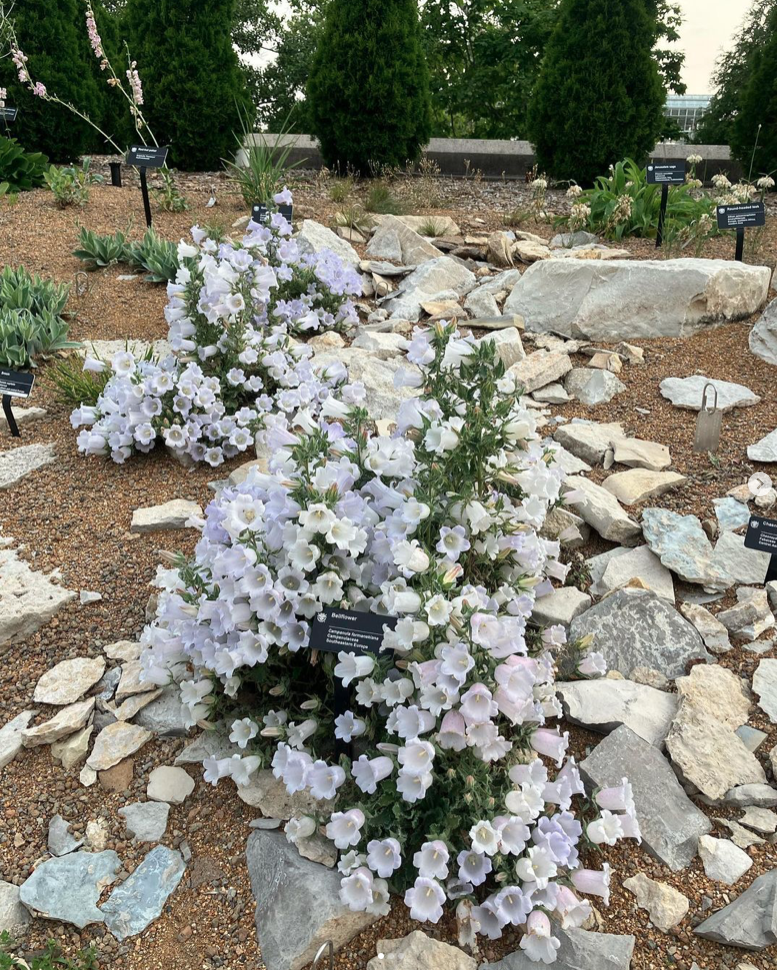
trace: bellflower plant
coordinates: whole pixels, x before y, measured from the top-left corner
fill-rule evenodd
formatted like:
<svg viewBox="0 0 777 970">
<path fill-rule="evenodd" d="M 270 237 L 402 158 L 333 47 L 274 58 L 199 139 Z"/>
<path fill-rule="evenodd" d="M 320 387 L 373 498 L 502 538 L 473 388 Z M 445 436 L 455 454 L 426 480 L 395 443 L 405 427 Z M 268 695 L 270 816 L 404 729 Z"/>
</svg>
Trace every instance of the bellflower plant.
<svg viewBox="0 0 777 970">
<path fill-rule="evenodd" d="M 582 869 L 579 847 L 640 836 L 628 782 L 587 803 L 576 763 L 567 754 L 568 736 L 549 723 L 561 714 L 554 688 L 555 667 L 566 638 L 561 626 L 542 630 L 531 622 L 535 599 L 565 577 L 557 543 L 539 536 L 547 512 L 559 503 L 564 475 L 537 433 L 535 420 L 489 341 L 481 345 L 440 323 L 432 330 L 415 330 L 401 382 L 422 391 L 401 405 L 393 435 L 379 435 L 358 402 L 328 398 L 304 429 L 293 428 L 282 413 L 268 426 L 269 474 L 254 470 L 242 485 L 227 488 L 207 508 L 194 559 L 160 571 L 158 617 L 142 634 L 144 679 L 156 684 L 177 680 L 191 724 L 224 718 L 237 746 L 205 760 L 207 781 L 230 777 L 239 785 L 261 765 L 293 792 L 308 793 L 312 810 L 290 823 L 289 839 L 297 841 L 312 817 L 340 852 L 341 901 L 352 910 L 386 913 L 388 892 L 401 894 L 414 920 L 437 923 L 448 904 L 456 908 L 462 944 L 500 936 L 506 925 L 523 928 L 522 947 L 533 961 L 554 962 L 559 945 L 553 926 L 580 926 L 590 914 L 591 904 L 579 894 L 607 896 L 610 872 Z M 319 653 L 309 647 L 311 625 L 325 606 L 389 616 L 377 655 Z M 352 692 L 346 718 L 334 710 L 335 685 Z M 599 671 L 602 659 L 578 650 L 575 666 Z M 336 753 L 336 737 L 352 737 L 352 757 Z"/>
<path fill-rule="evenodd" d="M 120 464 L 135 452 L 149 452 L 160 438 L 172 450 L 215 466 L 253 446 L 256 436 L 282 414 L 292 426 L 315 418 L 326 399 L 338 388 L 352 404 L 363 398 L 363 390 L 348 385 L 344 366 L 323 367 L 312 362 L 312 352 L 292 336 L 342 328 L 357 319 L 350 297 L 361 292 L 361 277 L 332 253 L 301 254 L 289 224 L 277 211 L 264 226 L 251 222 L 242 241 L 217 243 L 195 225 L 191 243 L 182 240 L 178 249 L 180 266 L 175 280 L 168 285 L 169 301 L 165 311 L 173 354 L 160 361 L 136 361 L 128 351 L 116 354 L 111 363 L 113 373 L 95 407 L 79 407 L 70 418 L 74 428 L 85 426 L 77 441 L 83 454 L 109 455 Z M 286 189 L 275 198 L 284 202 L 290 195 Z"/>
</svg>

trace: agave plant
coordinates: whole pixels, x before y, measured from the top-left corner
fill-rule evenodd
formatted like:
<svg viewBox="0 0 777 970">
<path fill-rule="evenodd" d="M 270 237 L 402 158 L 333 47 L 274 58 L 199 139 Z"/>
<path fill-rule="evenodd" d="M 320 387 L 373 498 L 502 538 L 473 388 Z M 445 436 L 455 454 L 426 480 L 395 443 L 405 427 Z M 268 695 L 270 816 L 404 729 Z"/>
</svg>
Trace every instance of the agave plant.
<svg viewBox="0 0 777 970">
<path fill-rule="evenodd" d="M 158 236 L 153 229 L 149 228 L 140 242 L 128 244 L 125 251 L 125 259 L 135 266 L 147 272 L 146 280 L 154 283 L 168 282 L 174 280 L 179 268 L 177 246 L 171 242 Z"/>
<path fill-rule="evenodd" d="M 82 260 L 86 263 L 86 269 L 93 270 L 105 268 L 126 259 L 126 254 L 128 243 L 126 235 L 118 231 L 112 235 L 100 235 L 82 226 L 79 235 L 79 248 L 73 251 L 73 255 Z"/>
<path fill-rule="evenodd" d="M 0 311 L 0 364 L 16 368 L 35 366 L 34 357 L 78 347 L 79 343 L 67 340 L 68 326 L 66 321 L 49 311 L 34 314 L 25 309 L 13 309 L 4 306 Z"/>
</svg>

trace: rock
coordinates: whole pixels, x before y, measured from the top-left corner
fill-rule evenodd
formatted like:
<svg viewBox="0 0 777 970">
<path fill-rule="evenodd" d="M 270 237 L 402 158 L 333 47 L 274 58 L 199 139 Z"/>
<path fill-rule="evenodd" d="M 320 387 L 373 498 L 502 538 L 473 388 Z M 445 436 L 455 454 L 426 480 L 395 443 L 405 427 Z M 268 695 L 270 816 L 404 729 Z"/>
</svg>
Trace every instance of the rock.
<svg viewBox="0 0 777 970">
<path fill-rule="evenodd" d="M 198 518 L 202 516 L 202 508 L 195 503 L 183 500 L 173 500 L 158 506 L 136 509 L 133 513 L 130 531 L 136 533 L 142 533 L 179 530 L 186 528 L 186 522 L 191 518 Z"/>
<path fill-rule="evenodd" d="M 575 418 L 573 421 L 557 429 L 554 435 L 555 440 L 576 457 L 592 465 L 598 465 L 602 463 L 606 453 L 614 443 L 625 437 L 625 431 L 619 423 L 598 423 Z"/>
<path fill-rule="evenodd" d="M 776 305 L 777 301 L 773 300 L 766 307 L 761 317 L 750 331 L 749 342 L 749 347 L 752 353 L 771 364 L 777 364 L 777 309 Z"/>
<path fill-rule="evenodd" d="M 183 768 L 179 767 L 162 766 L 154 769 L 150 774 L 147 792 L 148 799 L 178 805 L 183 803 L 193 791 L 195 787 L 195 782 Z"/>
<path fill-rule="evenodd" d="M 664 337 L 685 337 L 707 326 L 750 317 L 762 306 L 768 295 L 770 272 L 766 267 L 745 266 L 722 260 L 688 259 L 637 261 L 614 260 L 606 262 L 572 259 L 537 262 L 525 272 L 506 301 L 505 312 L 518 312 L 526 318 L 528 330 L 536 332 L 552 332 L 601 342 Z"/>
<path fill-rule="evenodd" d="M 367 963 L 367 970 L 477 970 L 477 962 L 461 950 L 446 943 L 432 939 L 423 932 L 415 930 L 402 939 L 379 940 L 376 947 L 377 956 Z"/>
<path fill-rule="evenodd" d="M 753 691 L 758 697 L 758 705 L 768 716 L 771 723 L 777 723 L 777 660 L 772 659 L 761 660 L 753 678 Z"/>
<path fill-rule="evenodd" d="M 666 746 L 676 770 L 684 780 L 709 797 L 714 799 L 723 797 L 727 791 L 739 785 L 764 783 L 766 779 L 761 765 L 736 734 L 724 723 L 711 715 L 703 708 L 696 707 L 686 701 L 681 704 L 678 715 L 666 740 Z"/>
<path fill-rule="evenodd" d="M 609 559 L 599 580 L 591 588 L 590 592 L 597 596 L 603 596 L 615 589 L 627 586 L 633 579 L 638 579 L 645 588 L 652 591 L 673 605 L 675 600 L 674 585 L 671 574 L 651 551 L 648 546 L 641 546 L 634 549 L 621 548 L 614 550 L 617 554 Z"/>
<path fill-rule="evenodd" d="M 561 506 L 557 506 L 546 516 L 540 534 L 545 538 L 560 542 L 566 548 L 578 548 L 586 544 L 590 537 L 590 528 L 579 516 Z"/>
<path fill-rule="evenodd" d="M 661 672 L 649 667 L 642 666 L 634 668 L 631 674 L 631 679 L 635 683 L 645 686 L 651 687 L 662 692 L 669 692 L 672 682 Z"/>
<path fill-rule="evenodd" d="M 369 351 L 375 354 L 381 359 L 386 359 L 397 357 L 407 349 L 408 341 L 400 334 L 394 333 L 364 332 L 359 334 L 353 342 L 352 347 Z"/>
<path fill-rule="evenodd" d="M 748 524 L 750 516 L 750 511 L 746 505 L 730 497 L 715 499 L 713 503 L 717 520 L 721 531 L 734 531 Z"/>
<path fill-rule="evenodd" d="M 727 585 L 742 584 L 756 585 L 764 582 L 770 561 L 770 554 L 748 549 L 744 547 L 744 537 L 730 532 L 725 532 L 720 535 L 716 544 L 713 559 L 713 568 L 724 575 Z"/>
<path fill-rule="evenodd" d="M 532 614 L 532 619 L 539 625 L 544 627 L 558 624 L 568 627 L 572 620 L 586 611 L 592 603 L 591 597 L 574 587 L 562 587 L 554 590 L 549 594 L 536 600 Z"/>
<path fill-rule="evenodd" d="M 100 771 L 98 776 L 101 787 L 108 792 L 119 793 L 126 791 L 132 785 L 134 770 L 134 760 L 130 757 L 123 760 L 111 768 Z M 84 770 L 94 771 L 95 770 L 88 767 Z"/>
<path fill-rule="evenodd" d="M 0 730 L 0 770 L 16 758 L 23 747 L 23 733 L 35 715 L 36 711 L 24 711 L 5 724 Z"/>
<path fill-rule="evenodd" d="M 662 747 L 678 708 L 677 696 L 627 680 L 616 680 L 608 678 L 557 684 L 557 692 L 562 702 L 565 718 L 569 722 L 599 733 L 608 734 L 625 724 L 638 736 L 653 745 Z"/>
<path fill-rule="evenodd" d="M 212 729 L 202 733 L 183 749 L 173 762 L 177 766 L 188 764 L 201 764 L 205 758 L 215 757 L 219 759 L 229 757 L 235 754 L 241 754 L 241 751 L 237 745 L 229 741 L 230 729 L 221 721 Z"/>
<path fill-rule="evenodd" d="M 754 807 L 749 807 L 739 822 L 744 826 L 762 835 L 770 835 L 777 832 L 777 815 L 767 809 Z"/>
<path fill-rule="evenodd" d="M 185 737 L 189 733 L 178 687 L 175 685 L 164 688 L 162 692 L 146 706 L 142 708 L 135 719 L 135 723 L 162 738 Z"/>
<path fill-rule="evenodd" d="M 54 444 L 32 444 L 11 449 L 0 453 L 0 490 L 11 488 L 31 473 L 54 462 L 56 457 Z"/>
<path fill-rule="evenodd" d="M 455 221 L 449 216 L 436 215 L 432 216 L 424 216 L 402 215 L 398 216 L 384 215 L 377 215 L 372 217 L 379 226 L 389 223 L 393 224 L 395 219 L 417 233 L 421 233 L 426 227 L 432 224 L 435 230 L 435 237 L 456 239 L 462 235 L 461 230 Z"/>
<path fill-rule="evenodd" d="M 391 227 L 385 226 L 379 228 L 373 236 L 369 243 L 366 251 L 367 255 L 378 261 L 389 260 L 396 262 L 402 262 L 402 246 L 397 232 Z"/>
<path fill-rule="evenodd" d="M 726 793 L 723 800 L 723 804 L 739 807 L 745 807 L 753 805 L 759 807 L 777 807 L 777 789 L 765 784 L 747 785 L 736 788 Z"/>
<path fill-rule="evenodd" d="M 236 787 L 239 798 L 251 807 L 259 809 L 265 817 L 278 818 L 285 821 L 296 816 L 325 814 L 332 811 L 334 803 L 328 800 L 318 802 L 308 792 L 304 791 L 289 795 L 284 784 L 275 778 L 271 770 L 259 770 L 252 777 L 249 785 Z"/>
<path fill-rule="evenodd" d="M 585 405 L 591 407 L 608 402 L 627 388 L 612 372 L 604 370 L 592 370 L 588 368 L 573 368 L 567 376 L 565 386 L 568 393 Z"/>
<path fill-rule="evenodd" d="M 26 908 L 21 904 L 19 887 L 7 882 L 0 880 L 0 934 L 7 932 L 12 938 L 16 938 L 25 931 L 31 917 Z"/>
<path fill-rule="evenodd" d="M 55 815 L 49 823 L 47 844 L 48 850 L 52 855 L 58 857 L 63 856 L 76 850 L 83 844 L 83 840 L 76 840 L 70 833 L 69 823 L 59 815 Z"/>
<path fill-rule="evenodd" d="M 110 837 L 109 824 L 104 818 L 90 820 L 87 824 L 85 832 L 85 844 L 91 851 L 98 852 L 105 850 Z"/>
<path fill-rule="evenodd" d="M 470 292 L 465 301 L 464 308 L 473 318 L 482 317 L 496 317 L 500 315 L 500 309 L 493 294 L 482 287 L 478 288 Z"/>
<path fill-rule="evenodd" d="M 699 840 L 699 855 L 702 861 L 705 873 L 708 878 L 726 885 L 733 885 L 752 867 L 753 861 L 743 850 L 727 839 L 718 839 L 708 835 L 703 835 Z"/>
<path fill-rule="evenodd" d="M 575 476 L 567 479 L 566 486 L 582 493 L 579 498 L 569 502 L 569 506 L 605 539 L 614 542 L 633 545 L 641 530 L 639 524 L 626 513 L 612 494 L 591 480 Z"/>
<path fill-rule="evenodd" d="M 347 241 L 342 239 L 330 229 L 315 221 L 305 219 L 294 238 L 302 254 L 318 254 L 328 251 L 334 252 L 346 264 L 356 269 L 360 266 L 361 257 Z"/>
<path fill-rule="evenodd" d="M 163 837 L 167 827 L 170 805 L 164 802 L 145 802 L 127 805 L 119 809 L 119 813 L 125 820 L 128 834 L 138 842 L 159 842 Z"/>
<path fill-rule="evenodd" d="M 513 239 L 507 232 L 498 231 L 493 233 L 488 237 L 487 244 L 487 259 L 493 266 L 500 267 L 510 267 L 514 265 L 514 261 L 512 253 Z"/>
<path fill-rule="evenodd" d="M 97 772 L 85 765 L 82 769 L 79 775 L 79 782 L 84 787 L 91 787 L 97 780 Z"/>
<path fill-rule="evenodd" d="M 401 282 L 397 289 L 385 300 L 385 305 L 390 311 L 392 319 L 403 319 L 416 323 L 421 317 L 422 309 L 421 304 L 436 297 L 444 291 L 452 291 L 458 296 L 463 296 L 475 287 L 476 279 L 475 275 L 451 257 L 442 256 L 423 263 Z"/>
<path fill-rule="evenodd" d="M 683 705 L 693 706 L 706 716 L 716 719 L 733 731 L 747 722 L 751 707 L 751 701 L 739 677 L 727 669 L 715 664 L 694 666 L 688 676 L 676 678 L 676 686 Z"/>
<path fill-rule="evenodd" d="M 746 386 L 697 375 L 685 378 L 665 378 L 660 385 L 660 391 L 663 397 L 670 401 L 675 407 L 695 411 L 701 411 L 704 388 L 709 384 L 713 385 L 717 392 L 717 408 L 724 412 L 740 407 L 750 407 L 759 403 L 762 399 Z M 714 395 L 708 392 L 708 406 L 713 404 Z"/>
<path fill-rule="evenodd" d="M 337 863 L 339 853 L 335 846 L 323 835 L 317 832 L 308 838 L 296 840 L 295 846 L 302 858 L 333 869 Z"/>
<path fill-rule="evenodd" d="M 368 246 L 366 252 L 369 257 L 400 262 L 409 267 L 415 267 L 444 255 L 428 239 L 421 235 L 401 218 L 390 215 L 378 216 L 379 225 Z"/>
<path fill-rule="evenodd" d="M 702 606 L 687 602 L 680 605 L 680 610 L 683 616 L 690 621 L 702 638 L 708 650 L 715 655 L 723 655 L 732 649 L 727 629 L 715 616 Z"/>
<path fill-rule="evenodd" d="M 13 413 L 17 426 L 21 428 L 38 422 L 48 415 L 48 410 L 36 407 L 26 408 L 21 408 L 13 407 Z M 4 413 L 0 412 L 0 431 L 7 431 L 7 421 Z"/>
<path fill-rule="evenodd" d="M 84 727 L 93 712 L 95 701 L 93 697 L 63 708 L 51 719 L 43 723 L 22 731 L 23 746 L 29 748 L 52 743 L 70 735 Z"/>
<path fill-rule="evenodd" d="M 32 570 L 27 563 L 19 559 L 17 550 L 0 549 L 0 648 L 9 643 L 22 642 L 51 620 L 63 606 L 75 599 L 76 593 L 53 584 L 51 576 Z"/>
<path fill-rule="evenodd" d="M 748 725 L 742 725 L 734 731 L 751 753 L 755 753 L 768 738 L 768 734 L 756 729 L 752 728 Z"/>
<path fill-rule="evenodd" d="M 735 639 L 750 641 L 757 639 L 763 632 L 775 626 L 775 618 L 769 606 L 766 590 L 762 589 L 750 589 L 746 587 L 738 587 L 737 592 L 737 605 L 718 614 L 717 619 L 729 632 Z"/>
<path fill-rule="evenodd" d="M 124 663 L 138 660 L 143 650 L 142 644 L 131 641 L 119 641 L 103 648 L 105 653 L 108 658 Z"/>
<path fill-rule="evenodd" d="M 724 572 L 713 561 L 713 549 L 697 518 L 691 515 L 682 516 L 669 510 L 660 508 L 647 508 L 642 513 L 642 530 L 649 547 L 659 558 L 664 566 L 687 582 L 725 589 L 727 582 Z"/>
<path fill-rule="evenodd" d="M 602 485 L 624 505 L 635 505 L 660 496 L 682 484 L 686 481 L 685 476 L 672 472 L 656 472 L 645 470 L 641 468 L 634 468 L 627 471 L 615 473 L 606 479 Z"/>
<path fill-rule="evenodd" d="M 699 836 L 710 832 L 711 824 L 707 818 L 687 797 L 671 767 L 659 751 L 624 725 L 606 737 L 580 765 L 581 772 L 588 785 L 594 788 L 619 785 L 624 777 L 628 777 L 633 789 L 637 816 L 643 838 L 643 844 L 651 854 L 667 865 L 673 871 L 679 871 L 689 866 L 696 854 Z"/>
<path fill-rule="evenodd" d="M 546 386 L 535 391 L 532 395 L 535 401 L 556 405 L 564 404 L 571 400 L 570 396 L 567 392 L 563 385 L 554 383 Z"/>
<path fill-rule="evenodd" d="M 669 885 L 654 880 L 639 872 L 636 876 L 623 880 L 623 886 L 636 896 L 638 907 L 647 910 L 651 923 L 658 929 L 665 933 L 681 922 L 687 914 L 690 906 L 688 898 Z"/>
<path fill-rule="evenodd" d="M 299 970 L 312 960 L 323 943 L 331 939 L 336 950 L 375 922 L 378 917 L 364 912 L 352 913 L 338 900 L 341 876 L 338 872 L 301 858 L 295 847 L 288 842 L 282 833 L 258 830 L 250 834 L 247 845 L 247 862 L 252 889 L 256 902 L 256 927 L 263 960 L 267 970 Z"/>
<path fill-rule="evenodd" d="M 140 933 L 155 919 L 161 915 L 165 902 L 179 884 L 186 868 L 180 853 L 165 846 L 161 845 L 151 850 L 140 864 L 125 881 L 114 890 L 102 907 L 106 926 L 119 941 Z"/>
<path fill-rule="evenodd" d="M 659 443 L 628 438 L 619 438 L 613 441 L 615 463 L 623 464 L 633 468 L 641 468 L 656 472 L 661 471 L 671 464 L 670 450 L 665 446 Z"/>
<path fill-rule="evenodd" d="M 153 735 L 142 727 L 124 722 L 119 721 L 105 727 L 96 738 L 93 750 L 87 761 L 88 766 L 99 772 L 111 768 L 140 749 Z"/>
<path fill-rule="evenodd" d="M 101 679 L 105 670 L 105 660 L 101 658 L 77 658 L 61 662 L 49 670 L 38 680 L 32 701 L 39 703 L 62 706 L 74 703 Z"/>
<path fill-rule="evenodd" d="M 540 350 L 529 355 L 509 368 L 509 372 L 515 379 L 517 384 L 523 386 L 526 393 L 530 393 L 542 387 L 557 381 L 571 369 L 571 362 L 569 356 L 565 354 Z"/>
<path fill-rule="evenodd" d="M 103 597 L 99 592 L 97 592 L 82 590 L 79 596 L 79 601 L 81 605 L 90 605 L 94 603 L 102 601 Z"/>
<path fill-rule="evenodd" d="M 760 845 L 765 844 L 765 840 L 750 831 L 735 821 L 723 818 L 715 818 L 715 821 L 722 826 L 729 829 L 731 833 L 731 839 L 738 848 L 746 849 L 754 845 Z"/>
<path fill-rule="evenodd" d="M 635 937 L 631 936 L 592 932 L 577 928 L 562 929 L 559 925 L 553 923 L 553 934 L 560 942 L 560 947 L 556 954 L 556 962 L 552 965 L 558 970 L 629 970 L 635 943 Z M 480 965 L 480 970 L 537 970 L 539 964 L 529 959 L 524 950 L 517 949 L 497 963 L 485 963 Z"/>
<path fill-rule="evenodd" d="M 64 770 L 69 770 L 84 761 L 87 755 L 90 740 L 93 730 L 93 725 L 89 725 L 59 742 L 53 743 L 51 747 L 51 755 L 53 760 L 60 762 Z"/>
<path fill-rule="evenodd" d="M 414 388 L 406 387 L 395 388 L 394 379 L 397 372 L 401 370 L 417 373 L 417 369 L 404 359 L 381 360 L 371 352 L 350 348 L 316 356 L 316 363 L 342 363 L 348 368 L 350 381 L 363 383 L 367 393 L 365 406 L 373 420 L 388 419 L 395 420 L 399 406 L 405 400 L 417 395 L 418 391 Z"/>
<path fill-rule="evenodd" d="M 622 372 L 623 364 L 619 355 L 615 353 L 600 351 L 594 354 L 587 366 L 594 369 L 601 369 L 609 371 L 614 374 L 618 374 Z"/>
<path fill-rule="evenodd" d="M 697 632 L 679 613 L 653 592 L 637 589 L 623 589 L 617 591 L 573 621 L 570 628 L 569 639 L 574 640 L 592 633 L 594 637 L 594 648 L 603 654 L 610 669 L 615 669 L 627 677 L 635 667 L 647 666 L 660 671 L 669 678 L 682 677 L 689 660 L 710 659 Z"/>
<path fill-rule="evenodd" d="M 748 447 L 747 452 L 748 458 L 752 461 L 767 463 L 772 463 L 777 462 L 777 429 L 760 439 L 757 443 Z"/>
<path fill-rule="evenodd" d="M 727 906 L 715 913 L 694 929 L 694 933 L 703 938 L 730 946 L 737 946 L 748 950 L 759 951 L 777 942 L 777 868 L 757 878 L 748 889 Z"/>
<path fill-rule="evenodd" d="M 595 235 L 586 231 L 580 230 L 574 232 L 558 234 L 553 237 L 549 244 L 551 248 L 573 249 L 577 247 L 585 247 L 598 244 L 600 239 Z"/>
<path fill-rule="evenodd" d="M 515 327 L 509 327 L 483 337 L 478 342 L 478 346 L 487 341 L 493 342 L 497 353 L 503 364 L 508 369 L 526 356 L 521 340 L 520 331 Z"/>
<path fill-rule="evenodd" d="M 333 349 L 338 349 L 346 346 L 346 342 L 341 335 L 333 331 L 329 331 L 315 336 L 308 341 L 308 346 L 316 349 L 320 348 Z"/>
<path fill-rule="evenodd" d="M 143 708 L 162 696 L 164 690 L 159 689 L 144 693 L 131 696 L 126 699 L 117 707 L 114 705 L 112 710 L 115 720 L 124 721 L 132 720 Z"/>
<path fill-rule="evenodd" d="M 104 914 L 96 905 L 104 889 L 115 881 L 116 875 L 121 868 L 121 863 L 115 851 L 110 850 L 98 853 L 78 852 L 45 861 L 38 866 L 20 888 L 20 899 L 33 916 L 70 923 L 81 929 L 93 923 L 103 923 Z"/>
</svg>

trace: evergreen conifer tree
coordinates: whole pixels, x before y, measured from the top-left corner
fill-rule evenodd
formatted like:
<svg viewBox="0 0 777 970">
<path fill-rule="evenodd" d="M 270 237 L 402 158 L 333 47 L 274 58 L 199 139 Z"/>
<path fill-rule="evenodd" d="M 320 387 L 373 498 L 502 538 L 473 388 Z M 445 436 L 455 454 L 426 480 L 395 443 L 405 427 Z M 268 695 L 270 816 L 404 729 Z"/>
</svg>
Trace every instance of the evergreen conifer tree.
<svg viewBox="0 0 777 970">
<path fill-rule="evenodd" d="M 734 155 L 742 164 L 746 176 L 774 175 L 777 170 L 777 7 L 770 13 L 766 23 L 764 41 L 753 53 L 749 76 L 740 96 L 740 108 L 734 120 L 731 135 L 731 147 Z"/>
<path fill-rule="evenodd" d="M 307 89 L 312 130 L 319 140 L 323 157 L 328 166 L 344 171 L 349 167 L 366 175 L 377 166 L 396 166 L 417 159 L 431 132 L 431 114 L 428 73 L 422 45 L 416 0 L 332 0 L 313 63 Z"/>
<path fill-rule="evenodd" d="M 558 23 L 549 41 L 529 111 L 529 135 L 534 145 L 539 169 L 558 179 L 590 184 L 597 176 L 606 174 L 608 166 L 628 156 L 641 162 L 653 148 L 661 129 L 665 95 L 657 64 L 651 52 L 656 36 L 656 23 L 650 16 L 647 0 L 562 0 Z"/>
</svg>

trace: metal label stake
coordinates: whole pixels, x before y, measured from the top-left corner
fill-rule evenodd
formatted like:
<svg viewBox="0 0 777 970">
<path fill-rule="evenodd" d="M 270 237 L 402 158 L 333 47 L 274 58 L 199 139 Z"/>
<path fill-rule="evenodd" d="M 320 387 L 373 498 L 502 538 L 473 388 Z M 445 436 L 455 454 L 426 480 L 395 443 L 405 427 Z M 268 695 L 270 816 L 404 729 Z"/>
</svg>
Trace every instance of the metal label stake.
<svg viewBox="0 0 777 970">
<path fill-rule="evenodd" d="M 694 444 L 694 453 L 716 453 L 719 447 L 722 424 L 722 412 L 718 408 L 718 393 L 716 387 L 711 383 L 706 383 L 703 392 L 701 409 L 698 414 Z M 714 393 L 713 405 L 710 409 L 707 403 L 707 394 L 710 389 Z"/>
<path fill-rule="evenodd" d="M 324 967 L 320 962 L 326 951 L 328 950 L 329 962 L 329 970 L 334 970 L 334 946 L 332 940 L 327 940 L 318 950 L 311 966 L 311 970 L 319 970 L 319 967 Z"/>
<path fill-rule="evenodd" d="M 12 437 L 21 437 L 15 418 L 12 411 L 10 395 L 3 395 L 2 400 L 2 406 Z"/>
</svg>

